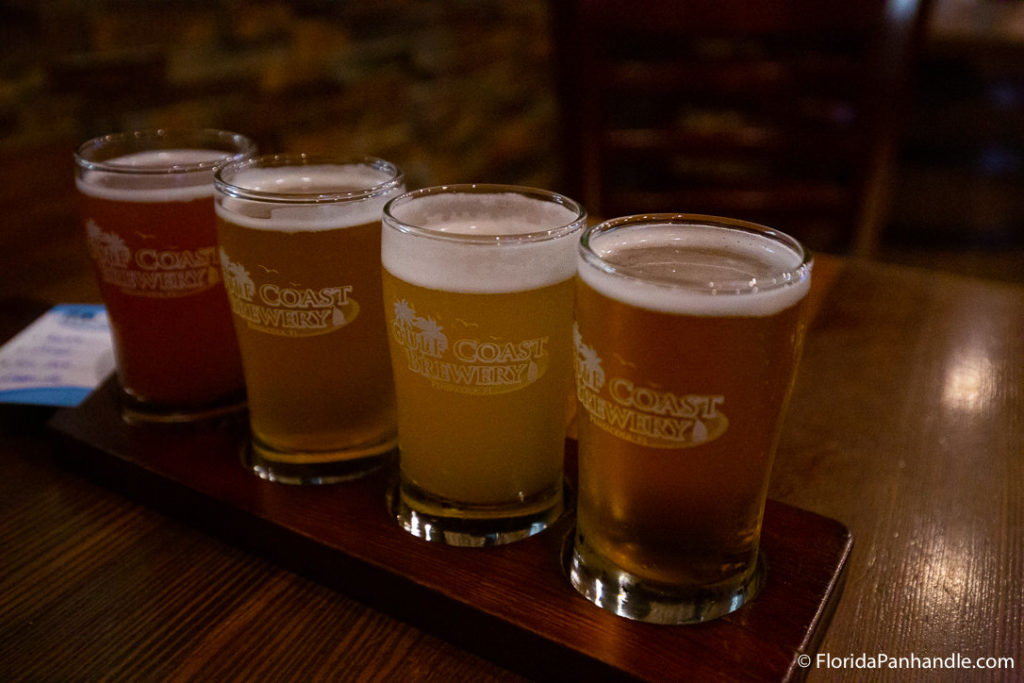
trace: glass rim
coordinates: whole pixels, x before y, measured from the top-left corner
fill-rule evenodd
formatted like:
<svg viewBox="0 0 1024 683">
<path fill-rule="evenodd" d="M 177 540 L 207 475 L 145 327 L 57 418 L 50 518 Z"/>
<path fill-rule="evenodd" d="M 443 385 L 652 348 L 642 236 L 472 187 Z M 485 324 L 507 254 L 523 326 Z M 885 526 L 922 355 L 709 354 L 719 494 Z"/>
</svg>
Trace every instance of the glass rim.
<svg viewBox="0 0 1024 683">
<path fill-rule="evenodd" d="M 257 202 L 283 204 L 317 204 L 359 201 L 385 195 L 404 183 L 404 175 L 400 168 L 392 162 L 373 156 L 340 157 L 305 153 L 278 153 L 233 160 L 215 169 L 214 178 L 215 191 L 234 198 Z M 381 182 L 358 190 L 332 191 L 323 192 L 255 190 L 225 179 L 224 174 L 254 168 L 282 168 L 303 166 L 365 166 L 384 171 L 388 174 Z"/>
<path fill-rule="evenodd" d="M 388 201 L 383 208 L 383 225 L 406 234 L 442 241 L 468 244 L 491 245 L 534 243 L 554 240 L 580 231 L 586 228 L 587 213 L 582 204 L 564 195 L 553 191 L 521 185 L 493 183 L 458 183 L 433 186 L 407 192 Z M 510 193 L 530 197 L 563 206 L 574 213 L 574 218 L 569 222 L 546 229 L 525 233 L 499 234 L 456 233 L 439 230 L 427 226 L 414 224 L 396 217 L 393 212 L 396 207 L 425 197 L 449 194 L 489 195 Z"/>
<path fill-rule="evenodd" d="M 245 135 L 227 130 L 208 128 L 154 128 L 112 133 L 94 137 L 80 144 L 73 153 L 76 165 L 86 170 L 115 174 L 136 175 L 174 175 L 213 171 L 222 165 L 250 157 L 256 150 L 256 142 Z M 108 160 L 95 160 L 88 157 L 89 153 L 120 144 L 125 146 L 123 151 L 118 157 L 134 152 L 177 149 L 214 149 L 213 141 L 232 145 L 238 150 L 218 159 L 198 162 L 144 165 L 133 165 L 113 163 Z M 181 144 L 156 146 L 145 142 L 181 140 Z"/>
<path fill-rule="evenodd" d="M 813 264 L 813 254 L 803 243 L 786 233 L 762 224 L 744 220 L 703 214 L 669 213 L 652 213 L 624 216 L 607 220 L 587 228 L 581 236 L 577 252 L 586 263 L 611 276 L 625 278 L 655 286 L 701 293 L 711 296 L 753 294 L 770 292 L 802 282 L 809 277 Z M 769 278 L 710 281 L 703 284 L 687 283 L 642 272 L 640 268 L 611 263 L 595 251 L 591 243 L 593 236 L 607 234 L 622 228 L 642 225 L 652 226 L 663 225 L 693 225 L 725 230 L 735 230 L 760 236 L 782 245 L 794 253 L 800 260 L 800 264 L 790 268 L 780 268 Z"/>
</svg>

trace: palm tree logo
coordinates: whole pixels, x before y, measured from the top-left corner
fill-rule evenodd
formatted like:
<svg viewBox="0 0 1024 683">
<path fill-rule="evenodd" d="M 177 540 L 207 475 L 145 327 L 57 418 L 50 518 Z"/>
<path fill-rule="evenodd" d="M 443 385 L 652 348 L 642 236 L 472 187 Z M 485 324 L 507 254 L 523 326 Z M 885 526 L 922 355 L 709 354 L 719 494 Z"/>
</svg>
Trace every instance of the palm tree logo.
<svg viewBox="0 0 1024 683">
<path fill-rule="evenodd" d="M 93 220 L 89 220 L 86 227 L 89 252 L 92 257 L 105 266 L 120 268 L 128 267 L 131 257 L 131 253 L 122 238 L 115 234 L 106 232 L 99 227 Z"/>
<path fill-rule="evenodd" d="M 428 354 L 436 357 L 440 357 L 448 347 L 448 342 L 447 337 L 442 333 L 443 328 L 432 318 L 429 317 L 425 318 L 417 318 L 417 325 L 419 329 L 420 337 L 424 343 L 424 349 Z"/>
<path fill-rule="evenodd" d="M 247 301 L 251 301 L 255 291 L 255 285 L 249 273 L 242 264 L 232 261 L 221 246 L 219 251 L 222 268 L 225 275 L 225 285 L 228 293 L 234 297 Z"/>
<path fill-rule="evenodd" d="M 573 334 L 576 351 L 575 362 L 576 375 L 579 382 L 594 392 L 599 392 L 606 381 L 605 371 L 601 366 L 602 360 L 591 346 L 584 344 L 578 326 L 574 324 Z"/>
<path fill-rule="evenodd" d="M 437 358 L 441 357 L 448 347 L 448 338 L 443 332 L 443 328 L 434 318 L 417 316 L 414 308 L 405 298 L 394 302 L 394 320 L 392 324 L 396 338 L 404 345 L 430 356 Z"/>
<path fill-rule="evenodd" d="M 416 319 L 415 310 L 405 299 L 394 302 L 394 311 L 395 319 L 394 324 L 409 328 L 413 327 Z"/>
</svg>

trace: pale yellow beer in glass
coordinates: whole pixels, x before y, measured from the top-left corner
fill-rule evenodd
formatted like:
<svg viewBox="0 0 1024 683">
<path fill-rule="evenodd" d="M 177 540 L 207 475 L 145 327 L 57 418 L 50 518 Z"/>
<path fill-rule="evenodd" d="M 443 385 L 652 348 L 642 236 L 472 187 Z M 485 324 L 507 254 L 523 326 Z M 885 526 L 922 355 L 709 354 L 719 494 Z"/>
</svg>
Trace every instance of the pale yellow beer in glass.
<svg viewBox="0 0 1024 683">
<path fill-rule="evenodd" d="M 402 174 L 394 165 L 378 159 L 340 160 L 281 154 L 227 166 L 216 175 L 219 252 L 241 352 L 248 393 L 252 442 L 246 458 L 250 468 L 264 479 L 297 484 L 329 483 L 360 476 L 380 465 L 397 444 L 394 399 L 381 296 L 380 250 L 381 212 L 385 201 L 403 191 Z"/>
<path fill-rule="evenodd" d="M 563 511 L 563 453 L 572 367 L 571 327 L 575 247 L 585 221 L 585 210 L 572 200 L 548 191 L 498 185 L 458 185 L 417 190 L 392 201 L 385 207 L 382 246 L 385 306 L 398 405 L 400 482 L 391 496 L 391 509 L 405 530 L 427 540 L 456 545 L 476 546 L 506 543 L 540 532 Z"/>
<path fill-rule="evenodd" d="M 758 550 L 764 505 L 771 466 L 802 346 L 812 259 L 796 240 L 769 228 L 730 219 L 690 215 L 646 215 L 610 220 L 585 232 L 580 244 L 575 334 L 579 451 L 578 517 L 569 578 L 578 591 L 600 606 L 628 618 L 659 623 L 685 623 L 709 620 L 733 611 L 755 596 L 763 580 Z"/>
</svg>

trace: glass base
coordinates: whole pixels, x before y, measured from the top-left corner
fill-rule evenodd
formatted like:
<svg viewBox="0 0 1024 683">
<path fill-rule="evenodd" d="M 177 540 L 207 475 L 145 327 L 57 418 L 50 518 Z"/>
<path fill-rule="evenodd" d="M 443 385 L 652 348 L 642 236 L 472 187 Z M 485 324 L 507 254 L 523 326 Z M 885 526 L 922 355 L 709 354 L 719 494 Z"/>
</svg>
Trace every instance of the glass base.
<svg viewBox="0 0 1024 683">
<path fill-rule="evenodd" d="M 438 499 L 407 483 L 400 483 L 389 489 L 387 496 L 388 508 L 403 529 L 422 540 L 451 546 L 470 547 L 486 547 L 506 544 L 525 539 L 546 529 L 560 517 L 565 507 L 566 496 L 561 483 L 551 491 L 511 506 L 462 505 Z"/>
<path fill-rule="evenodd" d="M 570 581 L 575 589 L 594 604 L 619 616 L 639 621 L 660 624 L 689 624 L 709 621 L 733 612 L 754 598 L 764 583 L 766 569 L 760 552 L 754 568 L 742 583 L 727 588 L 674 590 L 669 586 L 648 583 L 643 579 L 612 564 L 577 539 L 573 545 L 574 533 L 567 543 L 566 562 Z"/>
<path fill-rule="evenodd" d="M 122 389 L 120 393 L 121 416 L 124 422 L 130 425 L 158 424 L 167 425 L 177 425 L 206 423 L 216 421 L 222 418 L 238 416 L 245 412 L 247 405 L 244 391 L 212 403 L 186 407 L 141 402 Z"/>
<path fill-rule="evenodd" d="M 262 479 L 279 483 L 298 485 L 317 485 L 338 483 L 363 477 L 378 469 L 391 459 L 397 457 L 397 441 L 393 437 L 377 444 L 355 448 L 312 453 L 278 450 L 267 445 L 254 435 L 245 446 L 242 455 L 244 465 Z"/>
</svg>

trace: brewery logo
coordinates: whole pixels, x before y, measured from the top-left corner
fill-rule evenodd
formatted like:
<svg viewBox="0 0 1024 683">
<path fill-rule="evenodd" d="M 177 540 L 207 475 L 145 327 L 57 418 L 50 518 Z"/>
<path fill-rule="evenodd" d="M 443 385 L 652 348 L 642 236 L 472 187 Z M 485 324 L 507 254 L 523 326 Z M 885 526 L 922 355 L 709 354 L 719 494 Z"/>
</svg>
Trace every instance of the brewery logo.
<svg viewBox="0 0 1024 683">
<path fill-rule="evenodd" d="M 633 443 L 654 448 L 688 448 L 709 442 L 721 436 L 728 429 L 728 418 L 719 410 L 726 400 L 720 395 L 680 394 L 641 384 L 622 376 L 614 375 L 608 378 L 601 358 L 593 347 L 584 343 L 578 327 L 574 326 L 575 357 L 574 361 L 579 403 L 595 425 L 613 435 Z"/>
<path fill-rule="evenodd" d="M 465 332 L 452 342 L 435 317 L 417 315 L 413 306 L 405 299 L 393 301 L 393 319 L 390 326 L 391 335 L 405 353 L 408 370 L 429 380 L 434 387 L 452 392 L 483 395 L 507 393 L 521 389 L 536 381 L 546 373 L 549 364 L 548 337 L 514 340 L 477 334 L 478 324 L 457 319 L 454 324 Z"/>
<path fill-rule="evenodd" d="M 88 250 L 98 270 L 100 279 L 104 282 L 118 287 L 126 294 L 140 296 L 169 298 L 193 295 L 213 287 L 221 280 L 216 258 L 216 248 L 212 246 L 192 250 L 182 249 L 138 248 L 133 252 L 119 235 L 105 231 L 90 219 L 86 226 Z"/>
<path fill-rule="evenodd" d="M 359 314 L 359 305 L 350 295 L 352 285 L 311 288 L 290 283 L 286 286 L 268 282 L 258 284 L 243 265 L 230 259 L 222 246 L 220 253 L 225 285 L 233 313 L 247 322 L 248 328 L 274 335 L 292 337 L 303 337 L 327 334 L 352 322 Z M 273 271 L 260 267 L 268 274 Z"/>
</svg>

